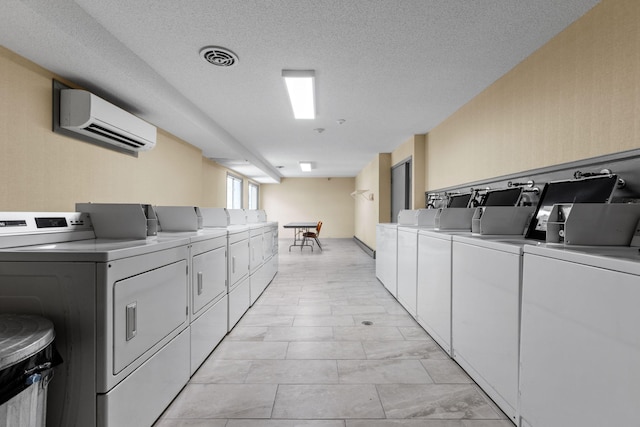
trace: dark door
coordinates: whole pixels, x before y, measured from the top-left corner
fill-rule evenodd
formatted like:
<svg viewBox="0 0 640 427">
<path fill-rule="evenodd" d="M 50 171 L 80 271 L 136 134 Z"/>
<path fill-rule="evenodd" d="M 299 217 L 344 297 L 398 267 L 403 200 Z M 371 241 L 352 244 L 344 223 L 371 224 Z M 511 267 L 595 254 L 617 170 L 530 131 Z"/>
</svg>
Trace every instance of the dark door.
<svg viewBox="0 0 640 427">
<path fill-rule="evenodd" d="M 405 160 L 392 167 L 391 176 L 391 222 L 396 223 L 399 212 L 404 209 L 410 209 L 411 203 L 411 157 Z"/>
</svg>

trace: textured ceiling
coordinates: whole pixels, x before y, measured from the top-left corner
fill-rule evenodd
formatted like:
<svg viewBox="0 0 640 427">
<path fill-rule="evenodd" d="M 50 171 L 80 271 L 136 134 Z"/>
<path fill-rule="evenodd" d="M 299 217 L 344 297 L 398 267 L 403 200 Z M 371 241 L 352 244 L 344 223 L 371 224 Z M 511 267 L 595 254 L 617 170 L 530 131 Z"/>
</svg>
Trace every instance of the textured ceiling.
<svg viewBox="0 0 640 427">
<path fill-rule="evenodd" d="M 379 153 L 391 151 L 414 134 L 427 132 L 598 3 L 594 0 L 192 0 L 186 2 L 171 0 L 3 0 L 0 5 L 0 43 L 13 51 L 127 109 L 203 150 L 205 157 L 242 161 L 242 171 L 261 182 L 275 182 L 281 177 L 313 176 L 328 177 L 354 176 Z M 315 69 L 318 116 L 315 120 L 294 120 L 281 76 L 282 69 Z M 200 48 L 210 45 L 224 46 L 239 55 L 238 65 L 226 68 L 212 66 L 199 57 Z M 298 161 L 313 161 L 316 168 L 310 173 L 301 173 Z M 312 131 L 324 127 L 322 134 Z"/>
</svg>

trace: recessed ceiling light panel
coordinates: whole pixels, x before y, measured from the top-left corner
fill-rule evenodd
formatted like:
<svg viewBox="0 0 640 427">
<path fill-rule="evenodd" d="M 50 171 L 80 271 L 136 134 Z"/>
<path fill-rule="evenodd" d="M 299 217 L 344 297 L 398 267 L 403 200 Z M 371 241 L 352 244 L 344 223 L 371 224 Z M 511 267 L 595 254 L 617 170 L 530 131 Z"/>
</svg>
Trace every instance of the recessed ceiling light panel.
<svg viewBox="0 0 640 427">
<path fill-rule="evenodd" d="M 311 70 L 283 70 L 282 73 L 287 88 L 295 119 L 315 119 L 316 115 L 315 102 L 315 71 Z"/>
<path fill-rule="evenodd" d="M 200 49 L 200 56 L 208 62 L 214 65 L 222 67 L 229 67 L 235 65 L 239 61 L 239 57 L 235 53 L 228 49 L 222 47 L 216 46 L 208 46 Z"/>
<path fill-rule="evenodd" d="M 300 167 L 303 172 L 309 172 L 312 170 L 313 166 L 312 162 L 304 161 L 299 162 L 299 164 Z"/>
</svg>

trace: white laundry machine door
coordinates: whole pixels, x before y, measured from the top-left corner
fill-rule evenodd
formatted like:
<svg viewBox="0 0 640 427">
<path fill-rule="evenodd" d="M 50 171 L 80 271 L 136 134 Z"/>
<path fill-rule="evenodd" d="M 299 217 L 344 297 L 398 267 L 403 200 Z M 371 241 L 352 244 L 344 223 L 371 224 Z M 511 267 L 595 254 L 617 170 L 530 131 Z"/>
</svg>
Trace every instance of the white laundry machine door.
<svg viewBox="0 0 640 427">
<path fill-rule="evenodd" d="M 576 262 L 558 258 L 565 255 L 557 251 L 526 247 L 546 256 L 524 252 L 520 388 L 522 425 L 530 427 L 571 427 L 638 426 L 638 412 L 640 373 L 640 311 L 637 306 L 640 299 L 640 259 L 637 248 L 625 248 L 638 259 L 628 271 L 620 271 L 617 266 L 603 257 L 588 256 L 576 257 Z"/>
<path fill-rule="evenodd" d="M 264 253 L 263 249 L 263 245 L 262 241 L 263 239 L 262 232 L 256 235 L 252 235 L 249 241 L 250 258 L 249 259 L 250 270 L 250 274 L 253 274 L 261 265 L 262 267 Z"/>
<path fill-rule="evenodd" d="M 271 227 L 265 226 L 263 229 L 263 258 L 265 261 L 270 258 L 273 254 L 273 231 Z"/>
<path fill-rule="evenodd" d="M 229 278 L 228 283 L 228 289 L 229 291 L 237 285 L 239 281 L 249 275 L 249 267 L 250 261 L 249 244 L 248 231 L 234 234 L 229 234 L 228 241 L 228 274 Z"/>
<path fill-rule="evenodd" d="M 113 338 L 113 375 L 117 374 L 157 343 L 174 331 L 183 326 L 187 317 L 184 309 L 188 307 L 187 298 L 187 282 L 186 278 L 187 264 L 186 259 L 115 282 L 113 289 L 113 315 L 114 323 Z"/>
<path fill-rule="evenodd" d="M 191 280 L 192 286 L 192 314 L 195 318 L 200 315 L 200 311 L 208 305 L 212 301 L 220 297 L 226 293 L 226 246 L 220 247 L 193 255 L 192 260 Z M 193 244 L 195 249 L 197 244 Z"/>
</svg>

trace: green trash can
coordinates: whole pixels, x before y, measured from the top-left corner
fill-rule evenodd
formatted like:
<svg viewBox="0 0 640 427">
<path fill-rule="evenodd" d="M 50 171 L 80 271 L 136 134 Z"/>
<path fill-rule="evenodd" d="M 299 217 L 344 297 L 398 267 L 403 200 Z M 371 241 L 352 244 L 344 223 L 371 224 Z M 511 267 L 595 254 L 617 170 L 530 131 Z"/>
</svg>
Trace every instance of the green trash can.
<svg viewBox="0 0 640 427">
<path fill-rule="evenodd" d="M 40 316 L 20 314 L 0 314 L 0 424 L 9 427 L 44 427 L 46 423 L 46 406 L 47 386 L 53 375 L 53 367 L 62 362 L 54 346 L 54 330 L 52 322 Z"/>
</svg>

